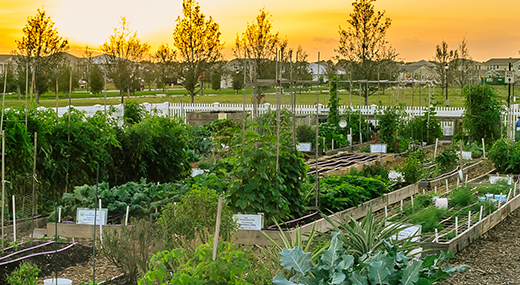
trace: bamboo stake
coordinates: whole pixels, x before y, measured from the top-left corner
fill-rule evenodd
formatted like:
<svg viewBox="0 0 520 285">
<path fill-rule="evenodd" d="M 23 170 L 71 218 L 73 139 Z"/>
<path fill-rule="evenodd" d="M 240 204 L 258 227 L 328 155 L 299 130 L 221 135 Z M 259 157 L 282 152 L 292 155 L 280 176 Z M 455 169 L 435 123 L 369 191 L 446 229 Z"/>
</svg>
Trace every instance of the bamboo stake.
<svg viewBox="0 0 520 285">
<path fill-rule="evenodd" d="M 468 231 L 470 229 L 471 223 L 471 211 L 469 211 L 468 214 Z"/>
<path fill-rule="evenodd" d="M 214 239 L 213 249 L 212 260 L 214 261 L 216 260 L 218 245 L 219 232 L 221 220 L 222 202 L 222 196 L 219 196 L 218 203 L 217 215 L 216 220 L 216 225 Z"/>
<path fill-rule="evenodd" d="M 455 220 L 455 228 L 456 236 L 458 236 L 458 218 L 456 215 Z"/>
<path fill-rule="evenodd" d="M 7 72 L 4 68 L 4 85 L 3 89 L 2 104 L 2 109 L 0 125 L 0 130 L 3 130 L 4 112 L 5 106 L 5 96 L 6 92 L 7 78 Z"/>
<path fill-rule="evenodd" d="M 2 238 L 1 236 L 2 242 L 2 247 L 4 247 L 4 222 L 5 202 L 5 152 L 5 134 L 4 130 L 1 130 L 2 136 L 2 155 L 1 153 L 2 161 L 2 189 L 2 207 L 1 211 L 2 227 Z"/>
<path fill-rule="evenodd" d="M 128 205 L 126 209 L 125 222 L 125 226 L 129 225 L 128 224 L 128 219 L 129 211 L 129 207 Z"/>
<path fill-rule="evenodd" d="M 13 213 L 13 239 L 15 243 L 17 239 L 16 232 L 16 218 L 15 201 L 15 197 L 16 196 L 12 195 L 12 199 Z"/>
</svg>

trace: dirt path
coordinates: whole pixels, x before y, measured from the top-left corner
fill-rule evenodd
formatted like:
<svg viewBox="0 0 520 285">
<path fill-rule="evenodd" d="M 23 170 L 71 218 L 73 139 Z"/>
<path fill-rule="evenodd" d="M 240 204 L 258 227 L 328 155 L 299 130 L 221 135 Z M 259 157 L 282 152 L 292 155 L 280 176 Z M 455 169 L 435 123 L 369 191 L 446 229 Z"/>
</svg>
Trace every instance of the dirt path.
<svg viewBox="0 0 520 285">
<path fill-rule="evenodd" d="M 485 234 L 479 239 L 475 241 L 454 256 L 456 257 L 448 262 L 452 265 L 460 265 L 465 264 L 472 267 L 469 271 L 461 273 L 456 273 L 442 281 L 438 283 L 439 285 L 458 284 L 520 284 L 520 243 L 520 208 L 512 213 L 503 221 Z"/>
</svg>

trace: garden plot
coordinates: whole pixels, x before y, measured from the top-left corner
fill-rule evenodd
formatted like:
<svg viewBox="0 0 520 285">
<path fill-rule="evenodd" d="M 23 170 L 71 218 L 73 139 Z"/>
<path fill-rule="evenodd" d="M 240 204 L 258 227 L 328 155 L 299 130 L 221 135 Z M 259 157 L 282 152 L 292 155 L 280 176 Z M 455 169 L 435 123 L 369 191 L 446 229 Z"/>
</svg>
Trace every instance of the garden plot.
<svg viewBox="0 0 520 285">
<path fill-rule="evenodd" d="M 438 250 L 457 252 L 504 219 L 509 213 L 520 206 L 520 200 L 515 185 L 500 184 L 472 186 L 469 182 L 468 185 L 440 195 L 431 194 L 423 195 L 416 195 L 413 202 L 406 203 L 405 206 L 388 208 L 389 221 L 411 224 L 422 224 L 421 242 L 423 242 L 423 249 Z"/>
<path fill-rule="evenodd" d="M 382 155 L 374 154 L 355 154 L 343 153 L 336 156 L 324 159 L 318 160 L 317 167 L 315 162 L 310 162 L 306 163 L 310 166 L 310 170 L 306 175 L 314 175 L 316 172 L 316 167 L 318 168 L 318 172 L 321 176 L 338 170 L 343 170 L 351 167 L 357 165 L 365 165 L 366 163 L 375 161 L 384 157 Z"/>
</svg>

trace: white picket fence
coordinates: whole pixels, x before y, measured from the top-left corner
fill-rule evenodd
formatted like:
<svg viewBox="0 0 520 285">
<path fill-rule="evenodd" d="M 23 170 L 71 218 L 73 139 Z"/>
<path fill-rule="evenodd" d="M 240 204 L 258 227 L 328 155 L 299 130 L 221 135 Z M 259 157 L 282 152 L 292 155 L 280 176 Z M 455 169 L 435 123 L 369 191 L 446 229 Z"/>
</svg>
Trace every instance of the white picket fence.
<svg viewBox="0 0 520 285">
<path fill-rule="evenodd" d="M 163 103 L 141 103 L 149 113 L 155 111 L 158 115 L 169 116 L 178 116 L 182 118 L 186 118 L 186 112 L 212 111 L 216 112 L 237 111 L 243 111 L 243 104 L 237 104 L 205 103 L 173 103 L 165 102 Z M 103 112 L 111 107 L 116 109 L 115 117 L 123 117 L 123 112 L 122 104 L 108 106 L 101 105 L 87 106 L 69 106 L 71 107 L 85 112 L 87 116 L 92 116 L 98 111 Z M 319 104 L 317 105 L 295 105 L 295 113 L 299 115 L 328 114 L 328 106 Z M 364 116 L 375 116 L 387 106 L 379 107 L 375 105 L 365 106 L 354 106 L 343 105 L 339 107 L 341 113 L 349 109 L 356 111 L 360 110 Z M 437 117 L 452 118 L 460 118 L 464 112 L 464 108 L 460 107 L 435 107 Z M 520 116 L 520 104 L 514 104 L 511 108 L 511 112 L 503 112 L 503 122 L 512 127 Z M 410 115 L 417 116 L 422 116 L 427 110 L 421 107 L 405 107 L 405 111 Z M 445 135 L 453 135 L 454 126 L 452 121 L 441 121 L 441 125 L 444 129 Z M 276 105 L 266 103 L 258 106 L 258 113 L 262 114 L 271 110 L 276 110 Z M 68 113 L 68 107 L 58 108 L 58 115 L 62 116 Z M 245 104 L 246 113 L 253 111 L 253 104 Z M 292 110 L 292 105 L 281 105 L 282 109 Z M 377 118 L 369 118 L 373 123 L 377 122 Z M 38 109 L 45 109 L 43 106 Z M 55 110 L 54 107 L 49 109 Z"/>
<path fill-rule="evenodd" d="M 170 116 L 176 115 L 182 117 L 186 117 L 186 112 L 207 111 L 223 112 L 230 111 L 243 111 L 243 104 L 237 104 L 203 103 L 173 103 L 166 102 L 162 103 L 142 103 L 148 112 L 155 110 L 160 114 Z M 295 105 L 295 113 L 302 115 L 320 113 L 318 114 L 328 113 L 328 106 L 319 104 L 317 105 Z M 346 105 L 339 106 L 340 112 L 350 109 L 355 111 L 361 110 L 362 115 L 372 116 L 387 107 L 379 107 L 375 105 L 366 106 Z M 461 117 L 464 109 L 459 107 L 436 107 L 437 117 Z M 86 112 L 86 116 L 92 116 L 98 111 L 104 111 L 106 106 L 100 104 L 91 106 L 70 106 L 73 108 Z M 408 114 L 416 116 L 422 116 L 427 109 L 419 107 L 405 107 L 405 110 Z M 262 114 L 270 110 L 276 110 L 276 105 L 267 103 L 258 105 L 258 113 Z M 61 116 L 67 114 L 69 106 L 58 108 L 58 115 Z M 246 104 L 245 107 L 246 112 L 250 112 L 254 109 L 252 104 Z M 292 105 L 281 105 L 282 109 L 292 110 Z M 121 104 L 111 106 L 120 111 L 123 109 Z M 106 109 L 108 110 L 110 106 L 107 104 Z M 54 107 L 49 109 L 55 110 Z M 45 109 L 43 106 L 39 108 Z"/>
</svg>

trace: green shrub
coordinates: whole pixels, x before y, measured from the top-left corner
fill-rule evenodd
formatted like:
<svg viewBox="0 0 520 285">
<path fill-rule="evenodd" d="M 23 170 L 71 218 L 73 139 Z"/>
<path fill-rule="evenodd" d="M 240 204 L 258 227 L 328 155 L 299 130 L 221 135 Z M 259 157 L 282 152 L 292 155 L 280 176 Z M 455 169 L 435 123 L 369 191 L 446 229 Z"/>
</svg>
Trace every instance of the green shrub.
<svg viewBox="0 0 520 285">
<path fill-rule="evenodd" d="M 382 181 L 376 178 L 365 177 L 361 176 L 350 176 L 352 175 L 340 176 L 328 175 L 320 179 L 320 199 L 321 207 L 329 210 L 335 212 L 359 205 L 364 202 L 380 196 L 384 193 L 388 192 L 388 186 Z"/>
<path fill-rule="evenodd" d="M 139 285 L 168 284 L 187 284 L 191 285 L 200 284 L 228 285 L 229 284 L 238 285 L 253 284 L 248 282 L 253 276 L 257 277 L 263 272 L 255 272 L 253 268 L 254 264 L 248 259 L 248 255 L 239 249 L 233 248 L 228 242 L 219 242 L 217 250 L 216 260 L 212 260 L 212 243 L 201 244 L 194 252 L 183 248 L 179 248 L 168 251 L 159 252 L 150 259 L 150 269 L 146 274 L 144 278 L 139 281 Z"/>
<path fill-rule="evenodd" d="M 470 187 L 462 187 L 464 188 L 459 188 L 454 190 L 450 193 L 448 197 L 450 205 L 457 205 L 460 207 L 465 207 L 476 202 L 478 198 L 473 194 Z"/>
<path fill-rule="evenodd" d="M 440 169 L 443 173 L 449 172 L 455 169 L 456 165 L 457 167 L 459 157 L 456 152 L 456 150 L 453 146 L 448 148 L 447 148 L 441 153 L 437 155 L 435 159 L 435 163 L 437 163 Z"/>
<path fill-rule="evenodd" d="M 37 277 L 41 270 L 35 265 L 29 262 L 24 261 L 20 264 L 21 265 L 8 275 L 6 275 L 6 279 L 9 285 L 36 285 L 38 277 Z"/>
<path fill-rule="evenodd" d="M 104 238 L 101 248 L 101 254 L 124 272 L 129 283 L 136 284 L 139 277 L 144 275 L 147 270 L 147 265 L 152 255 L 164 248 L 162 242 L 163 239 L 157 225 L 151 221 L 142 219 L 142 220 L 132 222 L 132 226 L 122 226 L 120 235 L 116 230 L 106 230 L 103 234 Z"/>
<path fill-rule="evenodd" d="M 408 183 L 415 183 L 422 178 L 423 174 L 423 169 L 424 153 L 420 150 L 409 153 L 403 165 L 400 170 L 403 174 L 404 180 Z"/>
<path fill-rule="evenodd" d="M 197 188 L 200 186 L 194 186 L 196 187 L 181 197 L 181 203 L 171 203 L 163 207 L 161 217 L 157 220 L 166 236 L 166 241 L 167 245 L 176 244 L 176 240 L 180 237 L 188 239 L 194 239 L 197 237 L 201 238 L 202 242 L 207 242 L 215 229 L 218 204 L 218 194 L 204 186 Z M 229 239 L 232 232 L 238 227 L 234 221 L 229 207 L 223 204 L 221 217 L 220 234 L 224 239 Z"/>
<path fill-rule="evenodd" d="M 431 206 L 416 214 L 411 218 L 411 223 L 416 224 L 422 224 L 422 233 L 433 232 L 436 227 L 439 230 L 444 228 L 444 225 L 440 223 L 443 217 L 448 214 L 448 209 L 440 209 L 434 206 Z"/>
<path fill-rule="evenodd" d="M 297 141 L 301 143 L 310 142 L 311 142 L 315 141 L 316 133 L 315 129 L 312 127 L 308 125 L 298 125 L 296 129 L 296 133 Z"/>
</svg>

